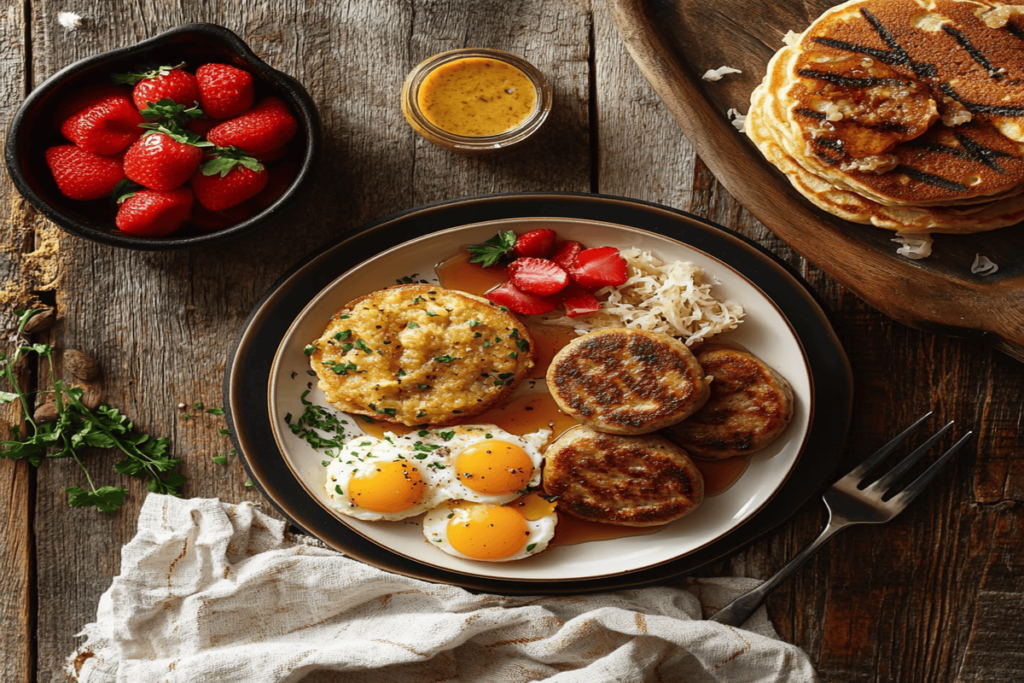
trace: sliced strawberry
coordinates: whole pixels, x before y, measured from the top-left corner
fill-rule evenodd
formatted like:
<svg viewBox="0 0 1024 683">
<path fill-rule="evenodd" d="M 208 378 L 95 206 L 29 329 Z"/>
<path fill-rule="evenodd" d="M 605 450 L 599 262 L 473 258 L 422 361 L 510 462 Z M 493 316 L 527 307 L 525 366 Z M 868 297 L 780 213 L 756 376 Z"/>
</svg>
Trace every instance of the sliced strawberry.
<svg viewBox="0 0 1024 683">
<path fill-rule="evenodd" d="M 542 296 L 549 296 L 562 290 L 569 282 L 568 273 L 554 262 L 543 258 L 524 257 L 517 259 L 511 263 L 508 270 L 511 283 L 521 291 Z"/>
<path fill-rule="evenodd" d="M 567 271 L 571 270 L 579 253 L 584 249 L 583 245 L 578 242 L 569 240 L 561 243 L 556 247 L 554 255 L 550 258 L 560 266 Z"/>
<path fill-rule="evenodd" d="M 579 253 L 570 272 L 573 282 L 583 289 L 593 290 L 608 286 L 616 286 L 625 283 L 628 278 L 627 262 L 620 254 L 618 249 L 614 247 L 598 247 L 583 250 Z"/>
<path fill-rule="evenodd" d="M 600 308 L 600 303 L 590 292 L 574 288 L 565 292 L 562 301 L 567 317 L 577 317 L 598 311 Z"/>
<path fill-rule="evenodd" d="M 512 250 L 512 257 L 524 257 L 547 258 L 550 254 L 557 237 L 555 231 L 550 229 L 541 229 L 532 231 L 519 235 Z"/>
<path fill-rule="evenodd" d="M 485 297 L 491 301 L 510 310 L 514 313 L 525 315 L 533 315 L 547 313 L 558 307 L 556 301 L 550 298 L 524 292 L 516 288 L 510 281 L 486 293 Z"/>
</svg>

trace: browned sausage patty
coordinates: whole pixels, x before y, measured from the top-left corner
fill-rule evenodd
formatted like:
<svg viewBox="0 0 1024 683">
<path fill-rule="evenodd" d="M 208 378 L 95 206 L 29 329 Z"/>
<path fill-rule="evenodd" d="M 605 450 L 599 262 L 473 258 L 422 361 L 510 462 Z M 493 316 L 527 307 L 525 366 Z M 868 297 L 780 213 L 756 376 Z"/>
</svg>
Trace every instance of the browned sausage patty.
<svg viewBox="0 0 1024 683">
<path fill-rule="evenodd" d="M 549 446 L 545 454 L 543 485 L 546 494 L 558 496 L 558 510 L 580 519 L 627 526 L 653 526 L 667 523 L 691 513 L 702 503 L 704 495 L 703 478 L 683 449 L 658 436 L 623 436 L 600 433 L 584 425 L 567 431 Z"/>
<path fill-rule="evenodd" d="M 601 330 L 576 338 L 556 354 L 547 371 L 547 381 L 550 392 L 561 409 L 583 423 L 599 431 L 616 434 L 640 434 L 649 433 L 684 419 L 703 405 L 709 395 L 704 373 L 694 356 L 682 342 L 666 334 L 621 328 Z"/>
<path fill-rule="evenodd" d="M 717 346 L 709 346 L 698 351 L 697 357 L 704 371 L 713 378 L 710 386 L 711 396 L 702 408 L 684 421 L 667 428 L 664 432 L 667 437 L 695 456 L 709 458 L 724 458 L 752 453 L 769 445 L 783 433 L 792 418 L 794 402 L 792 389 L 787 381 L 755 356 L 747 351 Z"/>
</svg>

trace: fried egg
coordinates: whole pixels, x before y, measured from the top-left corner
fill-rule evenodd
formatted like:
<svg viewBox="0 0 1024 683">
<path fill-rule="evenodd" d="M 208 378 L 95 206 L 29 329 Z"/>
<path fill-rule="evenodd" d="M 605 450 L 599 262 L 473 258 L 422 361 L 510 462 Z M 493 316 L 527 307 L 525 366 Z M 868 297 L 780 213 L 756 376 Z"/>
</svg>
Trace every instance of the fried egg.
<svg viewBox="0 0 1024 683">
<path fill-rule="evenodd" d="M 467 560 L 490 562 L 503 562 L 520 560 L 545 550 L 554 536 L 557 518 L 553 505 L 542 515 L 527 514 L 517 505 L 500 505 L 462 501 L 449 501 L 428 512 L 423 521 L 424 535 L 430 543 L 448 554 Z"/>
<path fill-rule="evenodd" d="M 403 435 L 387 433 L 381 438 L 362 436 L 351 439 L 328 466 L 325 489 L 332 507 L 340 513 L 359 519 L 396 521 L 416 516 L 448 500 L 464 500 L 497 504 L 507 503 L 519 497 L 526 489 L 540 485 L 542 456 L 539 450 L 551 435 L 550 430 L 542 430 L 520 437 L 493 425 L 466 425 L 446 429 L 422 430 Z"/>
</svg>

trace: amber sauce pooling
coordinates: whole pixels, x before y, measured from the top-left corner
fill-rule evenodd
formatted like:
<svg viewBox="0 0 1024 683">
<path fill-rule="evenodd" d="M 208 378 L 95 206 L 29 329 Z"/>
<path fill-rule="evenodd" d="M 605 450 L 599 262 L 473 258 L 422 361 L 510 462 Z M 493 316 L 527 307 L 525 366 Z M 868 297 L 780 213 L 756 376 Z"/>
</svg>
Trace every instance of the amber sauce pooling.
<svg viewBox="0 0 1024 683">
<path fill-rule="evenodd" d="M 443 64 L 427 74 L 419 88 L 418 105 L 426 119 L 442 130 L 464 137 L 484 137 L 498 135 L 519 128 L 535 110 L 538 98 L 536 86 L 525 73 L 513 65 L 494 59 L 483 57 L 470 57 Z"/>
</svg>

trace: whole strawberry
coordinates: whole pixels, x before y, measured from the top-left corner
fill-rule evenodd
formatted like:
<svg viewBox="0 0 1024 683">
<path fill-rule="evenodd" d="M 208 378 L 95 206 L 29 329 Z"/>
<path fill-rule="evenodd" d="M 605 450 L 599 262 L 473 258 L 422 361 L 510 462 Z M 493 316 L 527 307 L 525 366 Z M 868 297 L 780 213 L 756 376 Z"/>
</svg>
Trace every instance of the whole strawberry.
<svg viewBox="0 0 1024 683">
<path fill-rule="evenodd" d="M 93 200 L 109 195 L 125 176 L 121 161 L 114 157 L 103 156 L 83 150 L 74 145 L 61 145 L 47 149 L 45 153 L 46 161 L 62 194 L 74 200 Z"/>
<path fill-rule="evenodd" d="M 216 212 L 232 208 L 251 198 L 263 190 L 267 184 L 269 176 L 265 169 L 259 162 L 237 150 L 218 150 L 218 155 L 204 164 L 202 168 L 193 175 L 191 183 L 197 199 L 206 209 Z"/>
<path fill-rule="evenodd" d="M 181 69 L 186 65 L 183 63 L 176 66 L 162 66 L 155 69 L 138 73 L 118 74 L 113 77 L 114 83 L 133 85 L 132 98 L 137 110 L 146 110 L 153 104 L 170 99 L 172 103 L 189 107 L 197 105 L 199 100 L 199 90 L 196 77 Z"/>
<path fill-rule="evenodd" d="M 120 206 L 115 222 L 118 228 L 123 232 L 137 236 L 156 237 L 165 236 L 174 232 L 191 217 L 193 194 L 188 188 L 179 188 L 170 191 L 141 190 L 124 196 L 120 202 Z"/>
<path fill-rule="evenodd" d="M 255 99 L 255 90 L 253 76 L 246 71 L 226 64 L 211 63 L 200 66 L 195 72 L 198 85 L 200 107 L 208 117 L 221 120 L 233 118 L 243 113 L 251 107 Z"/>
<path fill-rule="evenodd" d="M 143 130 L 138 126 L 146 122 L 127 95 L 114 91 L 90 101 L 88 105 L 71 114 L 62 122 L 60 129 L 65 138 L 73 142 L 84 150 L 106 155 L 112 155 L 121 152 L 141 136 Z"/>
<path fill-rule="evenodd" d="M 124 174 L 133 181 L 153 190 L 171 190 L 185 184 L 198 169 L 201 163 L 203 153 L 200 147 L 208 147 L 211 143 L 203 142 L 196 134 L 157 127 L 148 132 L 128 149 L 124 157 Z"/>
<path fill-rule="evenodd" d="M 266 97 L 245 114 L 221 124 L 210 130 L 207 136 L 210 141 L 220 147 L 234 146 L 251 154 L 264 154 L 280 148 L 290 141 L 297 132 L 298 124 L 285 103 L 277 97 Z"/>
</svg>

